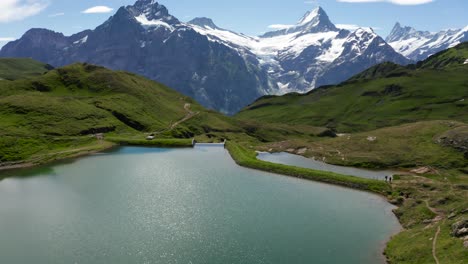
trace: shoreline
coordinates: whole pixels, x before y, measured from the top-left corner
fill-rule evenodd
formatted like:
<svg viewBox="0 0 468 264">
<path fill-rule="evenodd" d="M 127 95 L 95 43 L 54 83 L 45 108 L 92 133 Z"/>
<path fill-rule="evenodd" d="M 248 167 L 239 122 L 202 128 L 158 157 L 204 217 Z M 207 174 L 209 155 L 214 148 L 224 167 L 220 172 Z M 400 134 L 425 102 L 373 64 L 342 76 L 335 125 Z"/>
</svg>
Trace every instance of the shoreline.
<svg viewBox="0 0 468 264">
<path fill-rule="evenodd" d="M 353 189 L 354 190 L 368 192 L 378 196 L 385 200 L 388 204 L 394 207 L 391 211 L 391 213 L 396 219 L 399 225 L 399 228 L 393 231 L 391 235 L 384 242 L 383 240 L 380 246 L 379 245 L 380 251 L 379 255 L 382 257 L 383 263 L 389 264 L 390 262 L 389 258 L 385 253 L 389 243 L 393 238 L 402 232 L 406 230 L 403 225 L 403 224 L 395 212 L 399 207 L 399 206 L 391 202 L 388 196 L 381 192 L 376 192 L 375 190 L 367 189 L 356 188 L 355 186 L 349 186 L 347 185 L 320 181 L 320 180 L 297 176 L 289 174 L 281 173 L 263 168 L 254 166 L 248 166 L 244 163 L 235 158 L 233 154 L 232 146 L 227 146 L 226 148 L 233 159 L 238 165 L 246 168 L 263 171 L 280 175 L 285 176 L 298 178 L 306 180 L 313 181 L 326 184 L 330 184 L 336 186 Z M 260 163 L 271 163 L 263 160 L 256 159 Z M 287 165 L 281 164 L 277 164 L 278 165 L 294 168 L 294 166 Z M 303 168 L 303 169 L 311 171 L 313 174 L 314 170 L 313 169 Z M 257 150 L 253 152 L 257 154 Z M 353 175 L 348 177 L 354 177 Z"/>
<path fill-rule="evenodd" d="M 34 159 L 32 159 L 14 162 L 8 162 L 13 165 L 2 165 L 0 162 L 0 179 L 2 179 L 1 174 L 2 173 L 10 172 L 16 170 L 31 168 L 38 166 L 44 165 L 51 164 L 55 162 L 64 161 L 70 159 L 74 159 L 94 154 L 114 148 L 120 146 L 112 142 L 104 141 L 102 146 L 97 148 L 98 144 L 87 147 L 80 148 L 76 149 L 72 149 L 61 152 L 51 153 L 46 153 L 41 155 Z"/>
<path fill-rule="evenodd" d="M 389 196 L 392 190 L 392 186 L 380 181 L 364 179 L 351 176 L 344 176 L 333 173 L 329 176 L 335 177 L 340 176 L 338 179 L 345 180 L 340 182 L 332 179 L 327 179 L 322 177 L 307 177 L 307 174 L 321 174 L 320 171 L 315 171 L 311 169 L 295 167 L 286 165 L 279 164 L 280 169 L 273 169 L 263 166 L 257 166 L 241 161 L 249 156 L 239 158 L 239 153 L 232 149 L 233 144 L 237 148 L 242 147 L 232 142 L 228 142 L 225 147 L 228 152 L 235 163 L 243 167 L 291 177 L 323 183 L 355 190 L 368 192 L 379 196 L 394 207 L 391 212 L 396 218 L 399 225 L 399 229 L 394 231 L 389 238 L 381 243 L 380 249 L 380 254 L 385 263 L 392 263 L 387 252 L 389 243 L 397 236 L 405 231 L 412 230 L 404 227 L 404 224 L 395 211 L 402 207 L 401 204 L 396 204 L 394 198 Z M 86 156 L 124 146 L 129 146 L 152 147 L 151 145 L 131 144 L 125 144 L 107 141 L 103 141 L 98 149 L 95 145 L 83 148 L 54 153 L 45 154 L 39 158 L 39 162 L 24 161 L 24 162 L 17 162 L 10 166 L 0 166 L 0 181 L 11 176 L 2 177 L 2 173 L 34 167 Z M 364 185 L 355 183 L 356 178 L 363 182 L 370 181 L 374 183 L 378 181 L 379 188 L 372 188 L 365 184 Z M 301 173 L 297 174 L 293 172 L 298 170 L 301 171 L 308 171 L 305 175 Z M 292 169 L 293 173 L 285 169 L 283 168 Z M 265 161 L 257 160 L 262 163 L 269 163 Z M 175 146 L 171 148 L 181 148 Z M 246 154 L 241 152 L 241 156 Z M 250 151 L 243 149 L 244 152 Z M 170 148 L 172 146 L 164 146 Z"/>
<path fill-rule="evenodd" d="M 55 159 L 50 159 L 41 163 L 25 163 L 22 165 L 11 169 L 11 170 L 27 168 L 44 165 L 51 165 L 53 166 L 55 162 L 70 160 L 88 156 L 98 153 L 104 153 L 113 149 L 128 146 L 128 147 L 133 146 L 147 148 L 152 146 L 137 145 L 127 144 L 114 144 L 104 148 L 100 149 L 80 151 L 68 156 Z M 379 249 L 374 253 L 383 261 L 378 263 L 389 263 L 384 251 L 388 242 L 395 235 L 399 233 L 404 230 L 400 222 L 396 216 L 395 218 L 399 226 L 395 228 L 388 233 L 390 233 L 388 238 L 379 242 L 379 245 L 375 247 Z M 355 191 L 367 192 L 377 196 L 382 199 L 386 202 L 393 208 L 389 208 L 385 209 L 385 213 L 390 213 L 394 215 L 393 211 L 396 207 L 396 206 L 388 202 L 388 200 L 379 193 L 372 192 L 367 190 L 358 189 L 346 186 L 324 182 L 314 181 L 320 184 L 323 184 L 335 186 L 335 187 L 351 189 Z M 295 178 L 301 180 L 305 180 L 310 181 L 311 179 L 304 178 L 300 177 L 294 177 L 289 175 L 276 173 L 243 166 L 238 164 L 227 147 L 226 150 L 229 154 L 233 161 L 240 166 L 249 169 L 263 171 L 268 173 L 272 173 L 282 177 L 286 176 Z M 0 183 L 2 179 L 0 176 Z M 178 148 L 177 146 L 172 148 Z M 0 173 L 2 172 L 0 169 Z"/>
</svg>

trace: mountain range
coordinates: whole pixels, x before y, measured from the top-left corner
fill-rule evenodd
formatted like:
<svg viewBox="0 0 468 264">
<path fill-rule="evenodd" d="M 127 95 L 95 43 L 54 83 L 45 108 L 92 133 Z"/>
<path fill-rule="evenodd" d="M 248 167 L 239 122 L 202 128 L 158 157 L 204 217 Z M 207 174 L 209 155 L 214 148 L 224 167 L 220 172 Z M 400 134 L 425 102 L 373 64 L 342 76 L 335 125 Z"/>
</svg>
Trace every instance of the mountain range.
<svg viewBox="0 0 468 264">
<path fill-rule="evenodd" d="M 403 26 L 399 23 L 396 23 L 392 31 L 386 39 L 386 42 L 394 48 L 399 53 L 414 61 L 421 61 L 436 53 L 446 49 L 451 48 L 463 42 L 468 41 L 468 25 L 462 29 L 450 29 L 437 32 L 419 31 L 411 27 Z"/>
<path fill-rule="evenodd" d="M 403 66 L 388 62 L 374 66 L 337 85 L 320 87 L 305 94 L 293 93 L 281 96 L 264 96 L 238 113 L 235 117 L 245 120 L 258 120 L 275 124 L 288 124 L 294 126 L 307 125 L 325 127 L 344 133 L 351 133 L 421 121 L 450 119 L 464 122 L 468 121 L 467 107 L 468 75 L 468 43 L 466 42 L 436 54 L 425 60 L 411 65 Z"/>
<path fill-rule="evenodd" d="M 352 31 L 337 28 L 331 21 L 323 9 L 319 7 L 305 14 L 294 26 L 281 30 L 266 33 L 258 37 L 249 36 L 218 27 L 210 18 L 196 18 L 185 24 L 170 14 L 167 8 L 152 0 L 138 0 L 134 5 L 122 7 L 104 23 L 93 30 L 88 30 L 69 36 L 46 29 L 30 29 L 18 40 L 11 42 L 4 46 L 0 52 L 0 57 L 28 57 L 58 67 L 77 62 L 85 62 L 104 66 L 111 69 L 129 71 L 163 83 L 196 100 L 204 106 L 228 114 L 235 113 L 259 97 L 270 94 L 283 94 L 291 92 L 307 92 L 318 86 L 339 83 L 376 64 L 387 61 L 399 64 L 411 63 L 411 56 L 400 54 L 371 29 L 361 28 Z"/>
</svg>

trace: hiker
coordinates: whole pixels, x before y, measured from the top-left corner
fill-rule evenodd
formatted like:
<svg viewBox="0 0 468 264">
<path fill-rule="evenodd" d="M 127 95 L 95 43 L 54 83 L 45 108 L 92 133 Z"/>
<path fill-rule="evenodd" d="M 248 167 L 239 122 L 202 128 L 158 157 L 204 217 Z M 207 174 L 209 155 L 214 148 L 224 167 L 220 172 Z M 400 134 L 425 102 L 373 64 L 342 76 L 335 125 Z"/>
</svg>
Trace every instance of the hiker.
<svg viewBox="0 0 468 264">
<path fill-rule="evenodd" d="M 387 182 L 388 178 L 388 176 L 385 176 L 385 182 Z"/>
<path fill-rule="evenodd" d="M 391 175 L 389 178 L 389 182 L 392 183 L 393 177 Z"/>
</svg>

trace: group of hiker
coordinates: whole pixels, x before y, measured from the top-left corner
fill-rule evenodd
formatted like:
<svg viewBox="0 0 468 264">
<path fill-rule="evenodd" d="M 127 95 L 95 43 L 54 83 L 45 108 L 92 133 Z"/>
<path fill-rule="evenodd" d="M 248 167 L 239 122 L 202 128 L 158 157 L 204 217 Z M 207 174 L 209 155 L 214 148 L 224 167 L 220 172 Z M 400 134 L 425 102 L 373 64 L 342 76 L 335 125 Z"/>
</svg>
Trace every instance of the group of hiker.
<svg viewBox="0 0 468 264">
<path fill-rule="evenodd" d="M 393 176 L 385 176 L 385 182 L 387 182 L 392 183 L 393 179 Z"/>
</svg>

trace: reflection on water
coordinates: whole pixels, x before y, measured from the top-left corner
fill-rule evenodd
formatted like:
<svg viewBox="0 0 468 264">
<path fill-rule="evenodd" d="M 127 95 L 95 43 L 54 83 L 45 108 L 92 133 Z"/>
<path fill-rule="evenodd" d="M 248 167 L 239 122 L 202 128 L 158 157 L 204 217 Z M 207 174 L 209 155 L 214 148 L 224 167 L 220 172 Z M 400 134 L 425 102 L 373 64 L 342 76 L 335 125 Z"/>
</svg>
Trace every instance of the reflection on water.
<svg viewBox="0 0 468 264">
<path fill-rule="evenodd" d="M 384 243 L 400 226 L 391 211 L 393 207 L 380 197 L 364 192 L 243 168 L 236 165 L 223 147 L 197 147 L 193 149 L 168 149 L 125 147 L 107 153 L 78 159 L 71 163 L 60 163 L 36 169 L 20 171 L 16 176 L 28 175 L 28 178 L 5 178 L 0 184 L 0 263 L 89 263 L 335 263 L 366 264 L 383 263 L 382 250 Z"/>
</svg>

